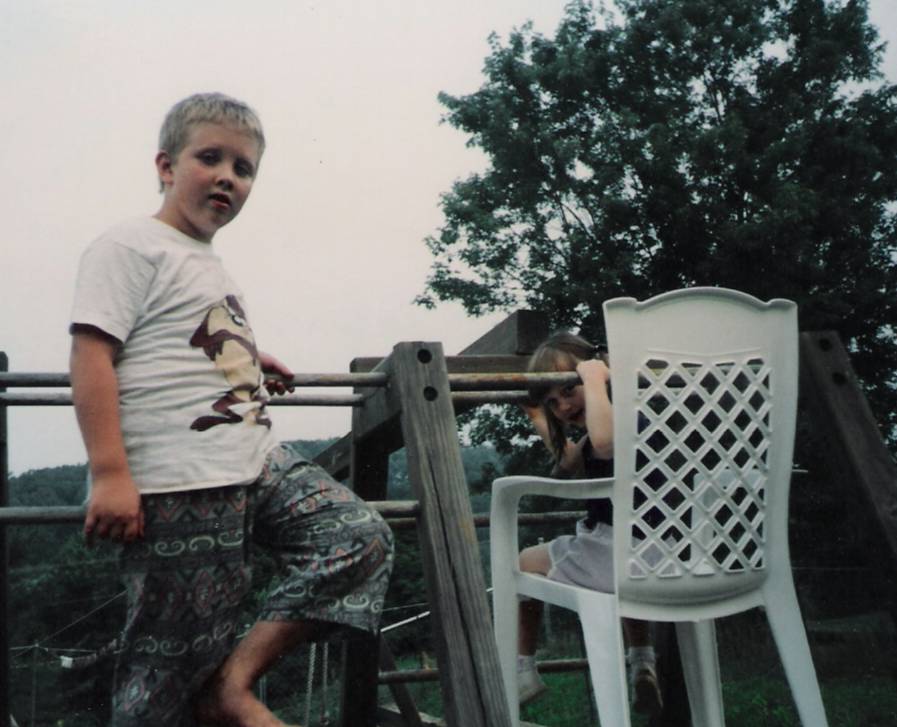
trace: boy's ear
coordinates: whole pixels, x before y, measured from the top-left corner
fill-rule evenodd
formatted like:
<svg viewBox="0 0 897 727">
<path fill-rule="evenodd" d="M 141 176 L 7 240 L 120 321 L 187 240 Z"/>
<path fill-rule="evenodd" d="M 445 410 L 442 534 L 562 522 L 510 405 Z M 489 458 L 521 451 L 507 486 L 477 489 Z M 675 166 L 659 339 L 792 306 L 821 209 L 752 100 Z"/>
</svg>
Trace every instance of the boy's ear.
<svg viewBox="0 0 897 727">
<path fill-rule="evenodd" d="M 173 163 L 168 152 L 164 151 L 159 151 L 155 158 L 155 163 L 160 181 L 163 185 L 171 183 L 172 179 L 172 175 Z"/>
</svg>

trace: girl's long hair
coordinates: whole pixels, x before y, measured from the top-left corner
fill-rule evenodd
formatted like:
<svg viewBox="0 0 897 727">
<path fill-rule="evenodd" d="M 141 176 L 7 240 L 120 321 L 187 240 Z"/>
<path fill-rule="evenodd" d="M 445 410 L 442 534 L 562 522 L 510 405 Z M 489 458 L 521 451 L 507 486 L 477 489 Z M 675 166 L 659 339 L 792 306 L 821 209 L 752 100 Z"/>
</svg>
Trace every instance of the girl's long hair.
<svg viewBox="0 0 897 727">
<path fill-rule="evenodd" d="M 530 358 L 527 369 L 529 373 L 562 372 L 575 371 L 577 365 L 580 361 L 590 359 L 598 356 L 606 361 L 606 356 L 595 346 L 582 337 L 567 331 L 562 331 L 552 335 L 539 345 Z M 545 404 L 545 397 L 550 387 L 544 386 L 536 386 L 529 389 L 530 400 L 542 407 L 547 422 L 550 442 L 556 462 L 559 462 L 567 443 L 567 434 L 562 423 Z"/>
</svg>

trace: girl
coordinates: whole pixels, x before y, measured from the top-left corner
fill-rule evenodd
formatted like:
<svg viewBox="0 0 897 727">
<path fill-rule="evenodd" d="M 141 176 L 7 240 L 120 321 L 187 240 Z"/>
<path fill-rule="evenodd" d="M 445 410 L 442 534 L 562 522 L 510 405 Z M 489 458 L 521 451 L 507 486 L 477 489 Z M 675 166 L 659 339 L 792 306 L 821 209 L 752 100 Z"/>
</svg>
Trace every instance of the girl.
<svg viewBox="0 0 897 727">
<path fill-rule="evenodd" d="M 531 400 L 539 403 L 523 407 L 536 430 L 556 460 L 552 476 L 600 478 L 613 476 L 613 430 L 612 407 L 608 391 L 610 372 L 603 357 L 596 358 L 597 349 L 578 335 L 562 332 L 552 336 L 540 345 L 531 357 L 528 367 L 529 372 L 577 371 L 583 383 L 531 390 Z M 519 564 L 522 571 L 540 574 L 555 580 L 607 592 L 614 591 L 613 561 L 612 506 L 608 499 L 587 500 L 587 517 L 577 523 L 575 535 L 563 535 L 549 542 L 526 548 L 520 553 Z M 629 647 L 627 652 L 633 706 L 637 712 L 655 714 L 661 710 L 662 700 L 657 681 L 654 650 L 650 640 L 650 623 L 623 618 L 623 630 Z M 543 606 L 542 601 L 526 600 L 521 602 L 518 653 L 518 684 L 521 704 L 531 700 L 547 689 L 534 664 L 536 645 Z M 570 427 L 584 429 L 586 434 L 575 441 L 568 437 Z"/>
</svg>

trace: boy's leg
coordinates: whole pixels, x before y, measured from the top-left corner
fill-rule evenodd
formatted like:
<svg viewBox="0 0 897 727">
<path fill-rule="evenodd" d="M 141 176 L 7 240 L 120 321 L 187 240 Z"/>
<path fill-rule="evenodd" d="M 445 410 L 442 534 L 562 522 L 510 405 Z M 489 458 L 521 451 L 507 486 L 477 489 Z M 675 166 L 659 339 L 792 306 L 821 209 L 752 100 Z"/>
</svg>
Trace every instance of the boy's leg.
<svg viewBox="0 0 897 727">
<path fill-rule="evenodd" d="M 317 629 L 312 625 L 304 622 L 272 621 L 260 621 L 255 624 L 206 684 L 195 706 L 196 719 L 203 725 L 237 725 L 243 727 L 282 727 L 285 725 L 254 695 L 254 685 L 281 657 L 289 653 L 301 643 L 312 640 Z"/>
<path fill-rule="evenodd" d="M 174 727 L 193 725 L 189 699 L 231 649 L 238 624 L 240 604 L 251 583 L 251 573 L 245 558 L 244 526 L 247 501 L 245 488 L 233 488 L 144 496 L 143 503 L 146 521 L 145 538 L 122 547 L 121 560 L 128 601 L 128 618 L 122 638 L 123 649 L 119 656 L 118 682 L 114 689 L 112 724 L 116 727 L 156 724 Z"/>
<path fill-rule="evenodd" d="M 284 446 L 273 451 L 253 494 L 253 540 L 275 552 L 284 578 L 270 595 L 254 627 L 216 672 L 198 706 L 197 714 L 207 719 L 254 727 L 282 724 L 253 696 L 252 685 L 280 659 L 301 644 L 329 631 L 333 625 L 348 626 L 376 633 L 392 566 L 393 537 L 382 517 L 319 467 L 302 460 Z"/>
</svg>

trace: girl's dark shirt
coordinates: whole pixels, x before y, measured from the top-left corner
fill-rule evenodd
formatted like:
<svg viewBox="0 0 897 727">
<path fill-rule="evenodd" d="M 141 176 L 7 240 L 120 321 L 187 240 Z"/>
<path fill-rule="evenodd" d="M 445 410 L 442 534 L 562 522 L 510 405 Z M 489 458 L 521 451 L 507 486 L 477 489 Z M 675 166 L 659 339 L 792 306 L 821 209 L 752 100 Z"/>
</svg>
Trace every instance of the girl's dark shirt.
<svg viewBox="0 0 897 727">
<path fill-rule="evenodd" d="M 598 458 L 587 435 L 582 452 L 585 478 L 610 478 L 614 476 L 613 459 L 602 459 Z M 610 498 L 601 498 L 586 500 L 587 515 L 584 523 L 587 528 L 592 529 L 599 523 L 613 524 L 613 506 Z M 647 476 L 645 482 L 656 492 L 667 480 L 656 470 Z M 663 519 L 658 513 L 649 513 L 644 519 L 646 523 L 653 527 L 657 527 Z M 639 415 L 639 432 L 643 431 L 648 425 L 648 421 L 643 415 Z"/>
<path fill-rule="evenodd" d="M 585 478 L 610 478 L 614 475 L 613 459 L 602 459 L 598 458 L 587 435 L 582 452 Z M 612 524 L 613 506 L 610 498 L 586 500 L 587 515 L 584 523 L 587 528 L 592 529 L 599 523 Z"/>
</svg>

